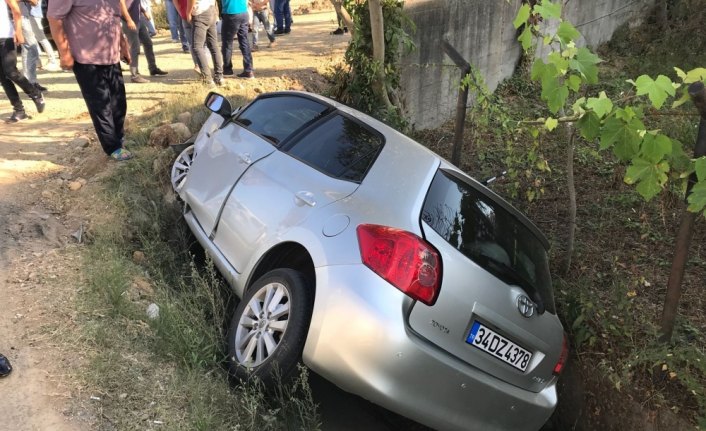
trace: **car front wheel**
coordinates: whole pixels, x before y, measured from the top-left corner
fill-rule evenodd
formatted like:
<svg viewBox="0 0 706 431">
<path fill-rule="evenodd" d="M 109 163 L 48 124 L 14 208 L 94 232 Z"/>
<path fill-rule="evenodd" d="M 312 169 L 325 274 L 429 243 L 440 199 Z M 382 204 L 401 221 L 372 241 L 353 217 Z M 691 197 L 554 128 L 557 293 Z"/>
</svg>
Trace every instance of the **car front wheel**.
<svg viewBox="0 0 706 431">
<path fill-rule="evenodd" d="M 288 381 L 300 360 L 310 321 L 313 305 L 313 289 L 302 273 L 291 269 L 278 269 L 269 272 L 259 279 L 246 293 L 237 307 L 232 320 L 228 337 L 230 373 L 240 380 L 247 380 L 252 377 L 256 377 L 268 388 L 272 388 L 281 381 Z"/>
</svg>

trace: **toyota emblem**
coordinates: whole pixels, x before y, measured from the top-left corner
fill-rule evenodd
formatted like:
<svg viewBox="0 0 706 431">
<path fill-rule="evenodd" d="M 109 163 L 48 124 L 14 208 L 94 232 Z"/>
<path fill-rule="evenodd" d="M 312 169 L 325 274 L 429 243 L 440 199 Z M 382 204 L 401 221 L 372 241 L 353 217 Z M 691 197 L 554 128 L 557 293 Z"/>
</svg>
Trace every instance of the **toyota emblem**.
<svg viewBox="0 0 706 431">
<path fill-rule="evenodd" d="M 517 305 L 519 313 L 526 318 L 530 318 L 534 315 L 536 306 L 533 302 L 528 296 L 524 295 L 519 295 L 517 299 Z"/>
</svg>

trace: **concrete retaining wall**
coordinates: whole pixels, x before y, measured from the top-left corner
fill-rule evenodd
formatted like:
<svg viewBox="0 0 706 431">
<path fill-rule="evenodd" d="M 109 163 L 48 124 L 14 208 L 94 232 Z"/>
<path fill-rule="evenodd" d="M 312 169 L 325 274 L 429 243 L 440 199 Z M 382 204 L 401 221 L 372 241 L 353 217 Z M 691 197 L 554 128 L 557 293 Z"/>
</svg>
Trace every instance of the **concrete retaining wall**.
<svg viewBox="0 0 706 431">
<path fill-rule="evenodd" d="M 512 75 L 522 52 L 512 23 L 521 4 L 521 0 L 406 0 L 405 10 L 417 27 L 417 31 L 413 36 L 417 49 L 402 60 L 402 86 L 407 114 L 412 126 L 418 129 L 434 128 L 453 118 L 461 73 L 441 49 L 441 41 L 445 39 L 460 52 L 462 56 L 483 73 L 488 88 L 493 91 L 501 81 Z M 616 28 L 627 21 L 641 19 L 650 9 L 655 0 L 572 0 L 565 7 L 565 17 L 576 26 L 583 35 L 587 44 L 593 46 L 609 40 Z M 538 55 L 542 54 L 540 46 Z"/>
</svg>

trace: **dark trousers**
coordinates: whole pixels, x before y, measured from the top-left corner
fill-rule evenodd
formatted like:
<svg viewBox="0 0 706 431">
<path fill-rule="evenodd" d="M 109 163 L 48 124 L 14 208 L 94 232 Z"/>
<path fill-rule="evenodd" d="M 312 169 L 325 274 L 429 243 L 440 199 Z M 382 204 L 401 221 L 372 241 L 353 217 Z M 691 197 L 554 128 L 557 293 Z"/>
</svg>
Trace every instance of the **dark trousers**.
<svg viewBox="0 0 706 431">
<path fill-rule="evenodd" d="M 149 70 L 151 72 L 157 68 L 156 64 L 156 60 L 153 47 L 153 43 L 147 26 L 147 22 L 146 18 L 140 17 L 136 31 L 131 31 L 124 23 L 123 28 L 127 38 L 130 49 L 131 61 L 130 68 L 132 75 L 139 74 L 139 64 L 140 44 L 143 47 Z"/>
<path fill-rule="evenodd" d="M 86 104 L 99 140 L 104 152 L 109 155 L 122 147 L 122 142 L 124 135 L 124 122 L 127 108 L 124 82 L 121 69 L 119 64 L 107 65 L 98 65 L 82 64 L 74 62 L 73 71 Z"/>
<path fill-rule="evenodd" d="M 211 6 L 207 11 L 198 15 L 192 16 L 192 37 L 193 43 L 192 47 L 196 55 L 202 74 L 205 79 L 212 79 L 221 80 L 223 73 L 223 60 L 221 51 L 218 43 L 216 22 L 217 18 L 215 6 Z M 208 52 L 209 51 L 214 64 L 214 72 L 212 77 L 209 65 Z M 203 46 L 207 46 L 208 50 Z"/>
<path fill-rule="evenodd" d="M 41 93 L 17 70 L 17 54 L 13 38 L 2 38 L 0 41 L 0 82 L 7 96 L 15 111 L 23 111 L 24 107 L 15 85 L 16 83 L 29 97 L 34 98 L 39 97 Z"/>
<path fill-rule="evenodd" d="M 278 31 L 286 31 L 290 30 L 292 17 L 291 13 L 290 2 L 289 0 L 275 0 L 275 8 L 274 12 L 277 30 Z"/>
<path fill-rule="evenodd" d="M 237 34 L 238 43 L 243 59 L 243 67 L 245 72 L 252 72 L 253 68 L 253 62 L 251 50 L 248 38 L 249 17 L 247 12 L 239 14 L 223 14 L 221 31 L 222 41 L 223 67 L 224 73 L 229 74 L 233 73 L 232 55 L 234 38 Z"/>
</svg>

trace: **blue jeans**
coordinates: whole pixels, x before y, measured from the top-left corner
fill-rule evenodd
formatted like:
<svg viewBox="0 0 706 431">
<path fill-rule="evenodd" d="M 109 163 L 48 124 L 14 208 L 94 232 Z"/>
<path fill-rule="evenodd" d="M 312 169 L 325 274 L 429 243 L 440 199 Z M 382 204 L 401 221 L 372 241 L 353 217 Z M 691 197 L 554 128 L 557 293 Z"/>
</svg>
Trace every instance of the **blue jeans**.
<svg viewBox="0 0 706 431">
<path fill-rule="evenodd" d="M 288 0 L 275 0 L 275 8 L 274 12 L 277 30 L 278 31 L 289 31 L 291 26 L 292 14 L 291 16 L 290 1 Z"/>
<path fill-rule="evenodd" d="M 171 37 L 172 41 L 180 41 L 183 47 L 187 47 L 187 41 L 183 26 L 182 21 L 172 0 L 166 0 L 166 4 L 167 18 L 169 24 Z"/>
<path fill-rule="evenodd" d="M 254 17 L 253 22 L 255 24 L 255 19 L 257 19 L 263 24 L 266 33 L 270 42 L 275 42 L 275 37 L 272 28 L 269 23 L 267 10 L 260 11 L 254 11 L 253 13 Z M 253 28 L 253 44 L 257 45 L 259 38 L 259 33 L 257 29 L 257 25 L 254 25 Z"/>
<path fill-rule="evenodd" d="M 218 43 L 216 22 L 217 18 L 216 10 L 215 6 L 211 6 L 208 10 L 201 14 L 192 16 L 192 47 L 198 60 L 202 75 L 204 79 L 208 79 L 221 80 L 223 73 L 223 57 Z M 209 50 L 214 66 L 214 72 L 212 77 L 208 58 Z"/>
<path fill-rule="evenodd" d="M 32 26 L 31 17 L 22 17 L 22 31 L 25 42 L 22 46 L 22 57 L 23 73 L 28 80 L 32 83 L 37 83 L 37 69 L 39 61 L 39 50 Z"/>
<path fill-rule="evenodd" d="M 223 66 L 224 73 L 229 75 L 233 73 L 232 55 L 233 47 L 233 38 L 237 36 L 239 46 L 243 59 L 243 67 L 245 72 L 253 72 L 253 61 L 250 46 L 248 39 L 249 17 L 247 12 L 239 14 L 223 14 L 221 32 L 222 40 Z"/>
</svg>

